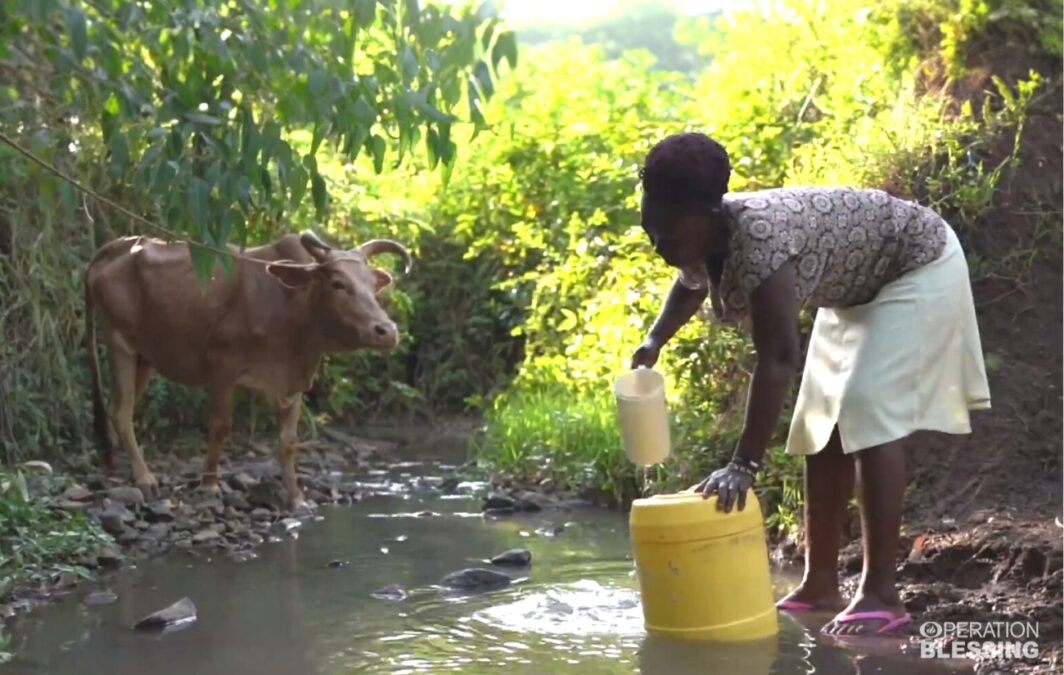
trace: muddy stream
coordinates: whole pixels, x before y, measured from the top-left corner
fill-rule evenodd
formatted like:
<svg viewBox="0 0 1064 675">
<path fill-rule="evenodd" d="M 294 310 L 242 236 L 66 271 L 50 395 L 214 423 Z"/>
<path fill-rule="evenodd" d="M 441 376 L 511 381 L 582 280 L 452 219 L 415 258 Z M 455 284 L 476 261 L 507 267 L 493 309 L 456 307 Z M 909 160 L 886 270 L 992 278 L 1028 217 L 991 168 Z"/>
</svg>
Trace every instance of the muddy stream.
<svg viewBox="0 0 1064 675">
<path fill-rule="evenodd" d="M 946 673 L 964 669 L 903 654 L 901 640 L 878 639 L 845 647 L 825 642 L 815 632 L 827 617 L 796 619 L 782 615 L 780 637 L 772 643 L 727 647 L 666 642 L 645 635 L 623 513 L 593 508 L 556 509 L 496 519 L 482 517 L 477 484 L 463 484 L 450 496 L 433 488 L 444 469 L 439 466 L 409 462 L 372 472 L 362 478 L 371 494 L 352 506 L 324 508 L 299 528 L 272 538 L 245 558 L 179 550 L 128 566 L 99 583 L 119 596 L 114 604 L 92 607 L 83 602 L 89 587 L 9 625 L 16 659 L 0 671 L 12 674 L 285 675 L 359 673 L 658 673 L 670 675 L 716 673 Z M 524 568 L 498 568 L 515 578 L 511 587 L 463 596 L 436 586 L 445 574 L 465 567 L 486 566 L 487 558 L 513 547 L 529 549 L 533 564 Z M 187 596 L 196 604 L 199 620 L 160 634 L 131 630 L 138 618 Z M 379 599 L 371 594 L 392 584 L 405 589 L 404 599 Z M 776 593 L 781 594 L 795 583 L 794 576 L 778 575 Z"/>
</svg>

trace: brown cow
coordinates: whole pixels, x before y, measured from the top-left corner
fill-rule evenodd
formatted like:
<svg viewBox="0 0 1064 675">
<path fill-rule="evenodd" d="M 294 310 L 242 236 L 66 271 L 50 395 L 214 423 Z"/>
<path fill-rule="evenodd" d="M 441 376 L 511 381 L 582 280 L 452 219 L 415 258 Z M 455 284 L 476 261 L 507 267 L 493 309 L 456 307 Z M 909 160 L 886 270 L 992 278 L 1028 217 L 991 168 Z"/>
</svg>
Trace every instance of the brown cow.
<svg viewBox="0 0 1064 675">
<path fill-rule="evenodd" d="M 204 289 L 197 285 L 188 245 L 141 237 L 120 238 L 102 246 L 89 265 L 85 276 L 86 330 L 93 381 L 94 419 L 106 471 L 113 471 L 114 462 L 107 422 L 108 416 L 131 460 L 135 484 L 153 494 L 158 486 L 138 447 L 133 428 L 133 410 L 153 373 L 184 385 L 209 389 L 209 443 L 202 481 L 204 489 L 218 491 L 218 467 L 222 446 L 230 430 L 234 390 L 239 386 L 261 393 L 278 411 L 280 430 L 280 460 L 286 494 L 292 509 L 304 505 L 295 470 L 302 393 L 310 388 L 323 354 L 367 348 L 388 352 L 398 344 L 397 328 L 378 303 L 376 295 L 393 281 L 387 272 L 370 267 L 367 260 L 377 253 L 399 253 L 409 270 L 411 259 L 405 248 L 392 240 L 374 240 L 350 251 L 335 250 L 307 231 L 300 236 L 289 234 L 268 245 L 248 249 L 234 259 L 235 272 L 229 279 L 218 269 Z M 101 329 L 111 362 L 114 382 L 109 411 L 104 410 L 99 371 L 94 314 L 100 311 Z"/>
</svg>

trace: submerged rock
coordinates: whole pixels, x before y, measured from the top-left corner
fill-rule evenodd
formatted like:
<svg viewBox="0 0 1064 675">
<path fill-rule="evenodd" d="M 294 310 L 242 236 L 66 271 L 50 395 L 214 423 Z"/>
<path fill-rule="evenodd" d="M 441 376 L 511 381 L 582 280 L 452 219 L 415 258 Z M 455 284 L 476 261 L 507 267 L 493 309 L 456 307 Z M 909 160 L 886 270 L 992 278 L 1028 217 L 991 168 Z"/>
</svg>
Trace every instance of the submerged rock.
<svg viewBox="0 0 1064 675">
<path fill-rule="evenodd" d="M 348 566 L 349 562 L 347 560 L 335 559 L 327 562 L 327 567 L 332 568 L 339 568 Z"/>
<path fill-rule="evenodd" d="M 298 519 L 294 518 L 284 518 L 273 524 L 270 531 L 275 534 L 282 534 L 296 530 L 302 526 L 302 522 Z"/>
<path fill-rule="evenodd" d="M 497 571 L 485 568 L 467 568 L 446 575 L 441 581 L 441 585 L 450 589 L 470 591 L 489 590 L 508 586 L 512 580 L 508 575 Z"/>
<path fill-rule="evenodd" d="M 530 551 L 526 549 L 511 549 L 491 558 L 490 562 L 495 565 L 502 566 L 526 566 L 530 565 L 532 556 Z"/>
<path fill-rule="evenodd" d="M 515 509 L 517 505 L 514 499 L 513 499 L 505 495 L 495 493 L 486 498 L 482 510 Z"/>
<path fill-rule="evenodd" d="M 535 531 L 538 535 L 549 538 L 555 538 L 565 530 L 565 525 L 549 525 L 535 529 Z"/>
<path fill-rule="evenodd" d="M 114 592 L 109 589 L 103 589 L 88 593 L 83 600 L 83 603 L 88 606 L 100 606 L 112 604 L 117 601 L 118 597 Z"/>
<path fill-rule="evenodd" d="M 379 589 L 371 593 L 371 597 L 387 600 L 400 601 L 406 598 L 407 594 L 403 588 L 394 584 Z"/>
<path fill-rule="evenodd" d="M 232 552 L 229 557 L 236 562 L 245 562 L 256 559 L 258 556 L 255 552 L 249 549 L 243 549 Z"/>
<path fill-rule="evenodd" d="M 134 629 L 158 629 L 192 622 L 197 619 L 196 608 L 190 598 L 186 597 L 161 610 L 145 616 L 134 625 Z"/>
<path fill-rule="evenodd" d="M 554 500 L 546 495 L 537 492 L 529 491 L 523 491 L 515 495 L 515 499 L 517 504 L 516 508 L 522 511 L 531 512 L 539 511 L 554 505 Z"/>
</svg>

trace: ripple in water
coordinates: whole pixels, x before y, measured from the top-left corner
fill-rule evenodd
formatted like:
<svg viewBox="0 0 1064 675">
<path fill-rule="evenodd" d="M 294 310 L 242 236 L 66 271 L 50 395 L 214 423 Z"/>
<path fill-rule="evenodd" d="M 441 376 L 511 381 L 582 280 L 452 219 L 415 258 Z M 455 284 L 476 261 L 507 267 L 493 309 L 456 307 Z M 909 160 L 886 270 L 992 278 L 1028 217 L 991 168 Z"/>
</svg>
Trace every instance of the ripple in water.
<svg viewBox="0 0 1064 675">
<path fill-rule="evenodd" d="M 581 580 L 572 583 L 527 593 L 510 603 L 483 608 L 474 614 L 474 619 L 494 627 L 518 632 L 557 636 L 562 635 L 608 635 L 616 637 L 632 637 L 643 635 L 643 619 L 638 592 L 632 589 L 606 585 L 594 580 Z"/>
</svg>

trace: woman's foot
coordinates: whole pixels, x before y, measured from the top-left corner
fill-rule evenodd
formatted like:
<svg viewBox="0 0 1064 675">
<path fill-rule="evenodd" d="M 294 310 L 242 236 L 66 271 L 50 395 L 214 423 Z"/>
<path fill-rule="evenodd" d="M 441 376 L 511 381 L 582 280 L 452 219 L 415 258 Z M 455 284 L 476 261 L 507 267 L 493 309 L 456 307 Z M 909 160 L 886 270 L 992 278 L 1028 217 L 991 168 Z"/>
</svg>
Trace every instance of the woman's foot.
<svg viewBox="0 0 1064 675">
<path fill-rule="evenodd" d="M 778 608 L 785 611 L 828 611 L 837 612 L 846 606 L 846 602 L 837 588 L 826 587 L 820 588 L 812 584 L 803 583 L 790 593 L 783 597 L 777 604 Z"/>
<path fill-rule="evenodd" d="M 896 593 L 891 597 L 884 597 L 867 593 L 859 594 L 850 604 L 831 621 L 821 629 L 825 634 L 841 636 L 892 634 L 912 621 Z"/>
</svg>

